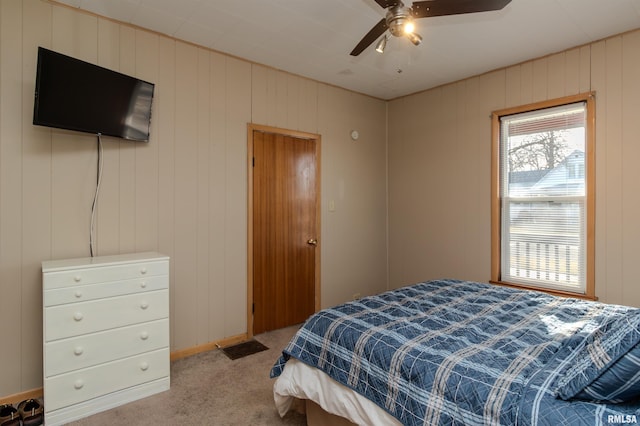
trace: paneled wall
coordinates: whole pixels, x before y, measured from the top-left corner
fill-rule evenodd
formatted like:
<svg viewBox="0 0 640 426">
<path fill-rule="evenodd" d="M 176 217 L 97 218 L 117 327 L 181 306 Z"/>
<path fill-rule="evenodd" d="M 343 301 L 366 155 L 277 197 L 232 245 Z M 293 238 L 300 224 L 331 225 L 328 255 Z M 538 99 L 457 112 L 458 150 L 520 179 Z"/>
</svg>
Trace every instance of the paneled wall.
<svg viewBox="0 0 640 426">
<path fill-rule="evenodd" d="M 596 94 L 596 294 L 602 301 L 640 306 L 640 288 L 636 269 L 640 262 L 640 166 L 640 119 L 640 29 L 588 45 L 527 62 L 389 102 L 389 266 L 391 287 L 433 278 L 448 277 L 484 281 L 490 279 L 490 209 L 491 111 L 591 91 Z"/>
<path fill-rule="evenodd" d="M 156 250 L 171 256 L 171 348 L 178 350 L 246 333 L 247 233 L 247 124 L 252 123 L 321 134 L 322 307 L 428 278 L 451 277 L 487 281 L 490 270 L 490 112 L 496 109 L 592 90 L 596 91 L 596 293 L 603 301 L 640 306 L 640 293 L 634 266 L 640 263 L 640 169 L 636 163 L 640 157 L 640 30 L 389 102 L 384 102 L 41 0 L 0 0 L 0 322 L 3 331 L 0 346 L 0 397 L 41 387 L 41 260 L 88 256 L 90 209 L 96 177 L 96 137 L 32 126 L 33 97 L 37 46 L 42 46 L 157 83 L 150 142 L 140 144 L 104 137 L 104 171 L 97 215 L 97 255 Z M 362 135 L 356 143 L 348 137 L 354 128 Z"/>
<path fill-rule="evenodd" d="M 40 264 L 42 260 L 89 256 L 90 208 L 96 181 L 97 143 L 94 136 L 32 126 L 33 102 L 37 46 L 42 46 L 156 83 L 150 143 L 134 143 L 104 136 L 104 169 L 97 213 L 96 243 L 98 255 L 155 250 L 171 256 L 171 349 L 178 350 L 246 333 L 247 239 L 247 122 L 320 134 L 322 166 L 322 306 L 348 301 L 356 292 L 364 295 L 382 291 L 387 287 L 386 184 L 386 106 L 385 102 L 258 65 L 156 34 L 40 0 L 0 0 L 0 325 L 0 397 L 41 387 L 42 287 Z M 360 130 L 361 138 L 355 143 L 348 137 L 352 129 Z M 328 200 L 335 201 L 335 212 L 328 212 Z"/>
</svg>

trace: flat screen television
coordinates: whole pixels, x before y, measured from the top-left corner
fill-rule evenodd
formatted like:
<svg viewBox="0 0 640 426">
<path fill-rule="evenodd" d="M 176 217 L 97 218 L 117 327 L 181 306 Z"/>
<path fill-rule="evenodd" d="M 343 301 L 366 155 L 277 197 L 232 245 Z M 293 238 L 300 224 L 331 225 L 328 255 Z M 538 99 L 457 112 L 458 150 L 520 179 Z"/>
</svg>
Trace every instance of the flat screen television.
<svg viewBox="0 0 640 426">
<path fill-rule="evenodd" d="M 149 141 L 151 110 L 154 91 L 154 84 L 65 55 L 39 46 L 37 65 L 33 124 L 76 131 L 112 136 L 134 141 Z"/>
</svg>

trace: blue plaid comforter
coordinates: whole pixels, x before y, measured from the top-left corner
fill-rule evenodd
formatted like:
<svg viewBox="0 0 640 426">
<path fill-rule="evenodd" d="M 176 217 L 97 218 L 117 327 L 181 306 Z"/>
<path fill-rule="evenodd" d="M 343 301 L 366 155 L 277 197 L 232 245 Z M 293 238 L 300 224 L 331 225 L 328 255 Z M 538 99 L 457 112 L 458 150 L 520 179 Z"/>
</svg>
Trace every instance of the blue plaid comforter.
<svg viewBox="0 0 640 426">
<path fill-rule="evenodd" d="M 575 425 L 611 424 L 611 420 L 640 420 L 640 403 L 613 405 L 561 401 L 554 396 L 553 387 L 562 362 L 587 335 L 612 315 L 620 315 L 630 308 L 551 296 L 546 294 L 459 280 L 436 280 L 365 298 L 321 311 L 309 318 L 284 350 L 282 355 L 272 368 L 271 377 L 279 376 L 291 356 L 324 372 L 340 383 L 368 398 L 406 425 L 505 425 L 524 424 Z"/>
</svg>

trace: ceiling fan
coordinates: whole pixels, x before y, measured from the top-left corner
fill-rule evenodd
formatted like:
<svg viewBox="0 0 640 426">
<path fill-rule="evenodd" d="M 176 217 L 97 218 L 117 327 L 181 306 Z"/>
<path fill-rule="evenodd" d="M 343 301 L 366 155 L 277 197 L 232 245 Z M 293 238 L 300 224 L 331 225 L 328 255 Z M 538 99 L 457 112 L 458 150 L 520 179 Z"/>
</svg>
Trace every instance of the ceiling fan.
<svg viewBox="0 0 640 426">
<path fill-rule="evenodd" d="M 388 29 L 391 34 L 396 37 L 406 36 L 414 45 L 419 45 L 422 40 L 421 36 L 414 32 L 413 19 L 460 14 L 499 10 L 505 7 L 512 0 L 436 0 L 416 1 L 412 3 L 411 7 L 407 7 L 399 0 L 375 0 L 378 5 L 387 10 L 386 16 L 379 21 L 363 38 L 356 46 L 350 54 L 356 57 L 370 45 Z M 386 34 L 378 43 L 376 49 L 380 54 L 384 49 L 388 37 Z"/>
</svg>

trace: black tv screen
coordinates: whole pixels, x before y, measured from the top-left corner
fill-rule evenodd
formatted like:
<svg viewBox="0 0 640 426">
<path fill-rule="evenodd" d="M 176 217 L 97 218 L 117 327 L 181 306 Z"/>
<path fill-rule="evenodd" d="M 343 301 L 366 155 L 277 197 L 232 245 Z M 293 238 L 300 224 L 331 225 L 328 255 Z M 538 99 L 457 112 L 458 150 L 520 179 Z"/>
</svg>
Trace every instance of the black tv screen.
<svg viewBox="0 0 640 426">
<path fill-rule="evenodd" d="M 76 131 L 112 136 L 137 141 L 149 141 L 151 110 L 154 91 L 154 84 L 40 47 L 38 51 L 33 124 Z"/>
</svg>

